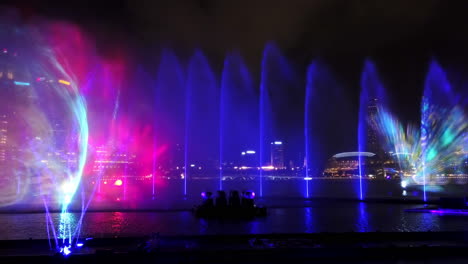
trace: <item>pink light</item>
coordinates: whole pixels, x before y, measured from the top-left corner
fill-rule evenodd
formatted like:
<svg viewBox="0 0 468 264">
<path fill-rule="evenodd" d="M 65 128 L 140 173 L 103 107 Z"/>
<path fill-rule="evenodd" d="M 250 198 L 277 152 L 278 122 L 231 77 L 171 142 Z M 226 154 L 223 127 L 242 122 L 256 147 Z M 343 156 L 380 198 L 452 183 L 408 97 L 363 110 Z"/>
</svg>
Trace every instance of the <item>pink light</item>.
<svg viewBox="0 0 468 264">
<path fill-rule="evenodd" d="M 450 209 L 440 209 L 438 210 L 432 210 L 428 211 L 431 213 L 440 214 L 454 214 L 467 215 L 468 213 L 468 211 L 464 210 Z"/>
<path fill-rule="evenodd" d="M 114 185 L 118 186 L 122 186 L 123 183 L 122 180 L 119 179 L 115 181 Z"/>
<path fill-rule="evenodd" d="M 107 184 L 107 181 L 104 181 L 104 184 Z"/>
</svg>

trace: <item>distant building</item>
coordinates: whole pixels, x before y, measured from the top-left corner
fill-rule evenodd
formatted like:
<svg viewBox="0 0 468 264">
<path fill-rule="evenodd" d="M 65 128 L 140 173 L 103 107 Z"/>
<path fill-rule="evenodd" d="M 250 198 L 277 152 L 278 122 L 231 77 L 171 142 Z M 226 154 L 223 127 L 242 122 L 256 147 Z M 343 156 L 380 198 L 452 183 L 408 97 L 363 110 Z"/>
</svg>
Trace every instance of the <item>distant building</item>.
<svg viewBox="0 0 468 264">
<path fill-rule="evenodd" d="M 256 168 L 258 165 L 258 156 L 256 152 L 257 151 L 251 150 L 241 151 L 241 162 L 240 166 L 243 167 Z"/>
<path fill-rule="evenodd" d="M 366 123 L 367 123 L 366 128 L 367 139 L 366 144 L 367 147 L 366 150 L 377 154 L 381 154 L 382 150 L 379 143 L 378 136 L 378 131 L 376 121 L 378 113 L 379 102 L 377 98 L 374 98 L 370 100 L 370 101 L 367 108 Z"/>
<path fill-rule="evenodd" d="M 25 142 L 27 137 L 33 137 L 33 135 L 28 135 L 28 131 L 24 128 L 24 120 L 18 117 L 18 112 L 32 103 L 29 94 L 31 94 L 31 84 L 25 75 L 24 71 L 19 70 L 17 58 L 17 54 L 6 49 L 0 50 L 0 167 L 12 166 L 12 160 L 22 158 L 16 157 L 21 146 Z"/>
<path fill-rule="evenodd" d="M 0 113 L 0 166 L 4 164 L 6 160 L 7 152 L 7 141 L 8 137 L 7 136 L 8 128 L 8 124 L 7 115 L 3 113 Z"/>
<path fill-rule="evenodd" d="M 271 142 L 271 164 L 274 168 L 283 169 L 285 168 L 284 149 L 284 146 L 282 142 L 280 141 L 273 141 L 275 142 Z"/>
<path fill-rule="evenodd" d="M 121 151 L 115 147 L 109 146 L 101 146 L 96 148 L 94 156 L 94 162 L 92 170 L 95 176 L 100 176 L 102 181 L 111 180 L 116 180 L 131 177 L 137 177 L 136 160 L 136 155 L 130 153 L 125 151 Z"/>
<path fill-rule="evenodd" d="M 377 161 L 377 157 L 375 153 L 367 152 L 344 152 L 336 154 L 328 160 L 326 167 L 323 174 L 327 177 L 359 177 L 359 157 L 361 157 L 360 161 L 362 166 L 365 166 L 365 173 L 364 177 L 371 178 L 384 178 L 384 171 L 381 163 Z"/>
</svg>

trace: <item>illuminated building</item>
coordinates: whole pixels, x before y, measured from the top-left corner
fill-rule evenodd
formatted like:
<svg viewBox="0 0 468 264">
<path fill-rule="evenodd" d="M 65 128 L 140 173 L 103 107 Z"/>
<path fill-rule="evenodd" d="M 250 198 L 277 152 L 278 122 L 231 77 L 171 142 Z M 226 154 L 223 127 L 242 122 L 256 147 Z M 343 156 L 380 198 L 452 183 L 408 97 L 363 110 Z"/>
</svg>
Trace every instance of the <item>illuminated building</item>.
<svg viewBox="0 0 468 264">
<path fill-rule="evenodd" d="M 6 114 L 1 114 L 0 112 L 0 166 L 6 161 L 7 141 L 8 123 Z"/>
<path fill-rule="evenodd" d="M 369 101 L 369 103 L 367 107 L 366 126 L 367 139 L 366 140 L 366 151 L 368 151 L 377 154 L 377 157 L 381 163 L 385 160 L 390 158 L 384 150 L 382 143 L 379 139 L 379 132 L 377 123 L 378 111 L 379 107 L 380 107 L 378 98 L 374 98 Z"/>
<path fill-rule="evenodd" d="M 17 156 L 21 143 L 25 142 L 26 133 L 18 133 L 25 130 L 21 123 L 21 119 L 17 115 L 20 110 L 30 103 L 30 84 L 25 73 L 18 69 L 18 62 L 17 54 L 5 48 L 0 50 L 0 167 L 11 166 L 15 156 Z"/>
<path fill-rule="evenodd" d="M 271 164 L 274 168 L 283 169 L 285 168 L 284 153 L 284 146 L 282 142 L 280 141 L 273 141 L 275 142 L 271 142 Z"/>
<path fill-rule="evenodd" d="M 375 153 L 367 152 L 344 152 L 336 154 L 329 159 L 327 163 L 326 167 L 324 171 L 324 176 L 329 177 L 359 177 L 359 157 L 361 157 L 361 161 L 363 165 L 367 167 L 367 173 L 366 177 L 371 178 L 375 178 L 379 177 L 383 178 L 383 169 L 379 162 L 377 161 L 377 157 Z"/>
<path fill-rule="evenodd" d="M 96 148 L 94 161 L 92 170 L 94 175 L 101 177 L 101 181 L 108 181 L 106 180 L 114 181 L 120 179 L 131 177 L 136 179 L 136 155 L 123 151 L 118 150 L 117 148 L 113 147 L 100 146 Z"/>
</svg>

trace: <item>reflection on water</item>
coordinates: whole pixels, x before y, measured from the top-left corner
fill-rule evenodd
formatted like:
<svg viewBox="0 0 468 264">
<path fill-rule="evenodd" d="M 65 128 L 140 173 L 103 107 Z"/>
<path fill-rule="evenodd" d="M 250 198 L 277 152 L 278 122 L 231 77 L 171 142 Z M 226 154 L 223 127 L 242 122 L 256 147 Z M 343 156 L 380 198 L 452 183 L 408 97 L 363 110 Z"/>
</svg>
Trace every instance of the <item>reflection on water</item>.
<svg viewBox="0 0 468 264">
<path fill-rule="evenodd" d="M 369 222 L 367 210 L 366 205 L 364 202 L 359 202 L 358 207 L 359 213 L 358 211 L 357 228 L 358 232 L 368 232 L 372 231 L 370 227 Z"/>
<path fill-rule="evenodd" d="M 111 222 L 112 232 L 114 234 L 118 234 L 122 233 L 122 230 L 126 223 L 125 222 L 125 217 L 124 213 L 120 212 L 113 212 L 111 218 L 112 224 Z"/>
<path fill-rule="evenodd" d="M 387 204 L 373 203 L 341 202 L 332 202 L 309 202 L 308 207 L 270 208 L 266 218 L 259 218 L 252 221 L 226 219 L 222 220 L 212 219 L 207 220 L 195 218 L 190 211 L 170 212 L 89 212 L 84 217 L 82 231 L 82 237 L 107 237 L 144 236 L 158 231 L 163 235 L 253 234 L 276 233 L 346 232 L 393 231 L 401 232 L 416 231 L 468 231 L 468 218 L 463 216 L 456 216 L 416 213 L 405 213 L 404 209 L 416 207 L 421 207 L 421 205 Z M 47 238 L 47 232 L 45 224 L 45 218 L 43 214 L 0 214 L 0 240 L 12 239 Z M 58 220 L 60 214 L 51 214 L 54 221 Z M 72 214 L 76 220 L 80 214 Z"/>
<path fill-rule="evenodd" d="M 305 225 L 305 232 L 308 233 L 313 233 L 313 226 L 314 224 L 312 218 L 312 209 L 309 207 L 305 208 L 304 207 Z"/>
<path fill-rule="evenodd" d="M 200 229 L 199 227 L 199 233 L 203 235 L 206 235 L 207 234 L 209 225 L 208 224 L 208 220 L 201 218 L 199 220 Z"/>
</svg>

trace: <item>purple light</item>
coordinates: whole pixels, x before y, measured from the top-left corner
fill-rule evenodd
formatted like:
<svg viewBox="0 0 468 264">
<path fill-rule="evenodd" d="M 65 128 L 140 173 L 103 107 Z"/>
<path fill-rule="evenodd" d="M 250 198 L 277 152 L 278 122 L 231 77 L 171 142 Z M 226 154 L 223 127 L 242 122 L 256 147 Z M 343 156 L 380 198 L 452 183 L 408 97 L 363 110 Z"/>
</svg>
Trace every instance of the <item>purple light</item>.
<svg viewBox="0 0 468 264">
<path fill-rule="evenodd" d="M 253 192 L 248 191 L 244 193 L 244 197 L 250 199 L 254 199 L 255 197 L 255 193 Z"/>
<path fill-rule="evenodd" d="M 206 196 L 206 192 L 202 192 L 201 194 L 202 198 L 206 198 L 207 194 Z"/>
<path fill-rule="evenodd" d="M 438 214 L 455 214 L 464 215 L 468 215 L 468 210 L 462 210 L 444 209 L 439 209 L 437 210 L 432 210 L 428 211 L 431 213 Z"/>
</svg>

